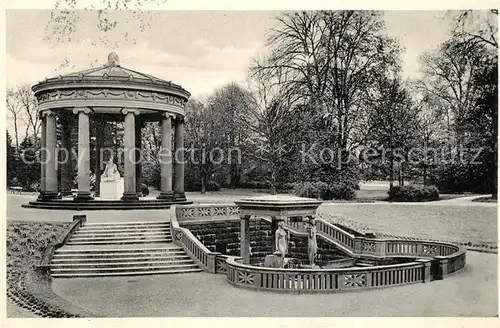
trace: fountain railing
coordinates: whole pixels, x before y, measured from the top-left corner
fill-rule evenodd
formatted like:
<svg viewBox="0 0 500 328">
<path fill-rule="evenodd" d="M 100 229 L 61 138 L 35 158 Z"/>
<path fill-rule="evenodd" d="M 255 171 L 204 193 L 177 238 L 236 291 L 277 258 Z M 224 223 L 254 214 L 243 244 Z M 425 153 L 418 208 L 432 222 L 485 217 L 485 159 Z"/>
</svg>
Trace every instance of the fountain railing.
<svg viewBox="0 0 500 328">
<path fill-rule="evenodd" d="M 210 251 L 187 229 L 180 226 L 178 222 L 208 222 L 216 220 L 238 220 L 239 208 L 233 204 L 210 205 L 194 205 L 172 206 L 171 211 L 171 229 L 174 243 L 180 246 L 204 269 L 209 272 L 226 274 L 230 283 L 241 286 L 262 289 L 329 291 L 347 289 L 372 288 L 428 281 L 432 279 L 441 279 L 462 269 L 466 261 L 466 251 L 461 247 L 450 243 L 420 240 L 406 240 L 386 238 L 371 238 L 356 236 L 331 223 L 320 218 L 315 220 L 319 237 L 335 245 L 352 257 L 363 259 L 408 258 L 418 258 L 414 262 L 394 265 L 344 269 L 279 269 L 260 267 L 242 264 L 240 258 Z M 285 228 L 293 234 L 305 236 L 305 228 L 297 222 L 293 224 L 285 224 Z M 255 278 L 254 282 L 249 283 L 249 273 Z M 355 286 L 359 280 L 365 281 L 359 286 Z"/>
<path fill-rule="evenodd" d="M 431 264 L 431 259 L 420 259 L 410 263 L 372 267 L 336 269 L 282 269 L 259 267 L 242 264 L 242 258 L 230 256 L 227 260 L 227 279 L 233 285 L 252 289 L 300 292 L 326 292 L 378 288 L 416 283 L 427 282 L 431 280 L 430 268 Z"/>
</svg>

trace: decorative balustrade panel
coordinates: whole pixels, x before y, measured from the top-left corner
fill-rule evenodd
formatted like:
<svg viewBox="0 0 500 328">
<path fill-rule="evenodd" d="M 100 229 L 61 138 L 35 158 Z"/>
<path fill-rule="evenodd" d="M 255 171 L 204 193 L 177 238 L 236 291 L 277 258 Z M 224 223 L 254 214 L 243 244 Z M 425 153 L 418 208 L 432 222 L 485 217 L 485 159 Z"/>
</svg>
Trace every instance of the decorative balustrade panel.
<svg viewBox="0 0 500 328">
<path fill-rule="evenodd" d="M 418 262 L 369 268 L 355 269 L 311 270 L 296 270 L 274 269 L 247 266 L 239 263 L 233 259 L 229 258 L 227 262 L 227 278 L 229 282 L 235 285 L 249 288 L 269 290 L 289 291 L 318 292 L 338 291 L 377 288 L 400 285 L 424 282 L 426 279 L 425 272 L 426 264 Z"/>
<path fill-rule="evenodd" d="M 227 274 L 227 268 L 226 259 L 230 256 L 224 255 L 217 255 L 215 264 L 216 268 L 215 273 L 222 274 Z"/>
<path fill-rule="evenodd" d="M 179 206 L 176 211 L 176 216 L 178 221 L 197 220 L 206 220 L 222 218 L 229 217 L 238 217 L 240 212 L 238 206 L 234 205 L 218 204 L 212 205 L 191 205 Z"/>
</svg>

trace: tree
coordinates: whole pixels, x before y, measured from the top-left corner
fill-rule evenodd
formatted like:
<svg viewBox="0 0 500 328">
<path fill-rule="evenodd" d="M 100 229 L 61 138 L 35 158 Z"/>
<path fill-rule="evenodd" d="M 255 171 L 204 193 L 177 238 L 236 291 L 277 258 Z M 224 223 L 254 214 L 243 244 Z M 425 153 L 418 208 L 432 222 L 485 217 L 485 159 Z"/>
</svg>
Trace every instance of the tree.
<svg viewBox="0 0 500 328">
<path fill-rule="evenodd" d="M 492 9 L 490 10 L 462 10 L 457 13 L 452 12 L 453 18 L 452 32 L 454 36 L 466 43 L 478 43 L 498 50 L 497 36 L 498 32 L 498 9 Z"/>
<path fill-rule="evenodd" d="M 81 34 L 82 27 L 79 25 L 85 14 L 85 21 L 95 19 L 94 30 L 89 33 L 92 37 L 92 46 L 99 46 L 110 49 L 115 49 L 119 48 L 125 44 L 136 44 L 142 33 L 151 29 L 151 24 L 157 12 L 150 10 L 143 10 L 144 5 L 161 5 L 168 0 L 102 0 L 102 7 L 86 6 L 88 2 L 81 0 L 57 0 L 48 22 L 45 27 L 45 35 L 44 40 L 55 44 L 63 44 L 71 42 Z M 70 66 L 75 67 L 67 56 L 56 71 L 60 71 Z M 100 64 L 98 59 L 90 59 L 90 66 L 93 67 Z M 84 12 L 77 10 L 77 8 L 84 4 Z M 88 29 L 90 25 L 85 25 L 85 29 Z"/>
<path fill-rule="evenodd" d="M 440 98 L 427 94 L 419 94 L 415 89 L 416 98 L 420 98 L 417 102 L 416 107 L 418 114 L 416 127 L 417 129 L 416 133 L 417 143 L 422 149 L 422 154 L 416 168 L 421 170 L 422 181 L 424 185 L 428 183 L 428 179 L 433 169 L 438 164 L 437 151 L 441 145 L 443 140 L 446 140 L 447 131 L 450 131 L 448 121 L 446 117 L 447 111 L 443 110 L 446 106 Z"/>
<path fill-rule="evenodd" d="M 22 184 L 23 188 L 32 191 L 38 191 L 40 180 L 40 164 L 38 160 L 37 162 L 36 147 L 35 143 L 32 137 L 27 136 L 23 140 L 20 145 L 20 159 L 18 171 L 18 181 Z"/>
<path fill-rule="evenodd" d="M 38 104 L 30 85 L 23 85 L 18 87 L 16 92 L 16 96 L 21 107 L 22 107 L 23 115 L 24 122 L 26 126 L 26 136 L 32 135 L 34 143 L 38 145 L 39 134 L 41 126 L 41 122 L 38 111 Z"/>
<path fill-rule="evenodd" d="M 324 133 L 328 134 L 330 145 L 335 145 L 343 150 L 348 150 L 359 141 L 354 136 L 361 119 L 366 117 L 362 114 L 366 109 L 365 102 L 367 91 L 373 82 L 373 73 L 398 65 L 397 56 L 401 50 L 397 42 L 385 34 L 385 25 L 380 12 L 366 11 L 314 11 L 312 12 L 286 13 L 278 18 L 278 27 L 272 30 L 268 39 L 269 59 L 265 64 L 256 68 L 265 71 L 267 76 L 285 74 L 289 78 L 281 83 L 283 87 L 301 96 L 302 104 L 307 104 L 314 109 L 317 115 L 326 121 Z"/>
<path fill-rule="evenodd" d="M 467 114 L 466 121 L 467 130 L 471 131 L 470 142 L 475 147 L 479 146 L 484 147 L 481 158 L 484 164 L 479 170 L 484 176 L 485 180 L 490 182 L 489 187 L 494 198 L 497 198 L 497 194 L 498 142 L 498 62 L 497 58 L 490 58 L 485 61 L 483 70 L 474 77 L 474 81 L 478 86 L 481 95 L 477 102 L 475 110 Z"/>
<path fill-rule="evenodd" d="M 458 152 L 463 148 L 466 132 L 465 128 L 466 118 L 469 113 L 474 110 L 479 95 L 477 83 L 473 83 L 473 78 L 478 74 L 481 69 L 484 52 L 484 47 L 476 43 L 466 44 L 455 38 L 451 38 L 440 45 L 436 53 L 428 54 L 424 54 L 421 58 L 423 66 L 424 79 L 420 83 L 421 89 L 425 92 L 431 95 L 439 98 L 445 101 L 450 112 L 451 124 L 453 128 L 453 135 L 455 139 L 455 146 Z"/>
<path fill-rule="evenodd" d="M 261 65 L 257 62 L 252 70 L 250 79 L 254 88 L 253 106 L 250 106 L 250 115 L 244 118 L 244 123 L 254 136 L 253 143 L 254 154 L 253 159 L 261 166 L 265 168 L 264 175 L 271 188 L 271 194 L 275 194 L 277 181 L 287 178 L 289 174 L 285 173 L 286 168 L 290 168 L 291 161 L 290 157 L 297 153 L 294 148 L 297 134 L 300 129 L 296 104 L 298 96 L 289 89 L 281 88 L 282 83 L 287 80 L 287 75 L 279 75 L 275 74 L 271 77 L 267 76 L 266 72 L 260 69 Z"/>
<path fill-rule="evenodd" d="M 413 103 L 410 94 L 399 76 L 391 77 L 385 74 L 379 76 L 376 87 L 372 96 L 373 110 L 369 118 L 370 135 L 373 145 L 381 150 L 381 158 L 383 166 L 386 162 L 386 154 L 388 157 L 389 165 L 388 169 L 389 173 L 390 190 L 393 186 L 395 163 L 399 166 L 402 175 L 404 163 L 408 161 L 408 155 L 410 150 L 415 144 L 415 135 L 418 119 L 418 112 Z M 404 180 L 401 175 L 400 180 L 400 184 L 404 184 Z"/>
<path fill-rule="evenodd" d="M 200 102 L 192 99 L 188 101 L 186 108 L 186 122 L 185 126 L 186 134 L 186 144 L 190 147 L 187 153 L 190 158 L 187 161 L 190 167 L 187 169 L 192 171 L 200 184 L 201 193 L 205 193 L 208 184 L 213 178 L 214 173 L 219 169 L 222 162 L 225 158 L 225 154 L 222 146 L 224 143 L 223 135 L 219 132 L 223 129 L 223 122 L 219 112 L 217 112 L 213 107 L 207 106 Z"/>
<path fill-rule="evenodd" d="M 16 151 L 19 151 L 19 125 L 21 118 L 23 108 L 20 104 L 15 89 L 8 89 L 6 96 L 6 102 L 8 113 L 8 119 L 12 121 L 13 126 L 14 130 L 14 135 L 15 147 Z"/>
<path fill-rule="evenodd" d="M 251 110 L 251 106 L 253 106 L 251 93 L 235 83 L 229 83 L 214 91 L 207 99 L 207 105 L 214 114 L 221 119 L 221 130 L 218 132 L 222 135 L 225 148 L 229 153 L 234 150 L 239 152 L 241 158 L 227 158 L 230 160 L 229 169 L 229 187 L 234 188 L 240 185 L 242 172 L 242 164 L 246 162 L 246 153 L 249 151 L 247 141 L 250 136 L 250 132 L 245 122 Z"/>
<path fill-rule="evenodd" d="M 8 185 L 15 185 L 14 179 L 18 180 L 17 179 L 19 167 L 19 160 L 16 148 L 12 144 L 12 138 L 9 132 L 7 130 L 6 135 L 6 167 L 7 179 L 6 181 Z"/>
</svg>

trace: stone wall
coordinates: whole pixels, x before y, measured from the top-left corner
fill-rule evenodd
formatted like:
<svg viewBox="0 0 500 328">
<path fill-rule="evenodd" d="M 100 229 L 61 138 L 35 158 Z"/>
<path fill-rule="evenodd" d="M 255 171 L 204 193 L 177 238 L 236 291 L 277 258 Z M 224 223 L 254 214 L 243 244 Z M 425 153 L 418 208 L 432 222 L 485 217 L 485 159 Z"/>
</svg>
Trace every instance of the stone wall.
<svg viewBox="0 0 500 328">
<path fill-rule="evenodd" d="M 224 220 L 208 222 L 182 223 L 181 226 L 188 229 L 211 251 L 218 252 L 227 255 L 240 256 L 240 219 L 233 220 Z M 250 227 L 249 231 L 251 251 L 251 263 L 256 264 L 263 261 L 266 255 L 271 254 L 272 248 L 271 224 L 266 220 L 252 218 L 250 221 Z M 334 245 L 324 241 L 318 237 L 318 252 L 317 263 L 320 265 L 335 260 L 346 258 L 347 256 Z M 308 248 L 306 236 L 300 236 L 290 235 L 289 256 L 297 259 L 299 264 L 307 264 L 308 260 Z"/>
</svg>

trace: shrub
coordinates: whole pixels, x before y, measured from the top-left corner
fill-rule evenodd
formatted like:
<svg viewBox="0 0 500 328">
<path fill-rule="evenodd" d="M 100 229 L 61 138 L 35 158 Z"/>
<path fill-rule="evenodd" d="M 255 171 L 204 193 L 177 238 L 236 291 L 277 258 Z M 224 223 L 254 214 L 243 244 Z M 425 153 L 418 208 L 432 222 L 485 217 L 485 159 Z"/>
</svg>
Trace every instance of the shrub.
<svg viewBox="0 0 500 328">
<path fill-rule="evenodd" d="M 350 200 L 355 198 L 356 196 L 355 188 L 351 185 L 345 184 L 330 184 L 329 186 L 328 184 L 328 189 L 323 193 L 322 199 L 328 200 L 329 199 L 335 199 Z"/>
<path fill-rule="evenodd" d="M 321 198 L 321 194 L 323 189 L 324 191 L 327 187 L 326 183 L 322 182 L 303 182 L 301 183 L 296 183 L 294 187 L 293 192 L 296 196 L 310 198 L 317 198 L 317 199 Z"/>
<path fill-rule="evenodd" d="M 220 190 L 220 185 L 217 181 L 213 180 L 209 180 L 205 185 L 205 191 L 216 191 Z M 194 181 L 187 185 L 186 186 L 186 191 L 194 192 L 198 192 L 201 191 L 201 182 L 199 181 Z"/>
<path fill-rule="evenodd" d="M 304 182 L 300 183 L 296 183 L 293 190 L 294 194 L 300 197 L 314 198 L 319 199 L 325 200 L 338 199 L 349 200 L 355 198 L 356 195 L 353 187 L 347 184 L 333 184 L 335 183 L 328 184 L 324 182 Z"/>
<path fill-rule="evenodd" d="M 141 187 L 141 191 L 143 196 L 148 196 L 149 194 L 149 189 L 147 185 L 143 183 Z"/>
<path fill-rule="evenodd" d="M 220 188 L 220 184 L 217 182 L 213 180 L 211 180 L 207 183 L 206 187 L 206 191 L 218 191 Z"/>
<path fill-rule="evenodd" d="M 430 201 L 439 199 L 439 191 L 436 187 L 432 185 L 428 186 L 420 185 L 410 185 L 408 186 L 395 186 L 388 191 L 389 200 L 398 201 L 404 201 L 408 202 L 417 201 Z"/>
</svg>

